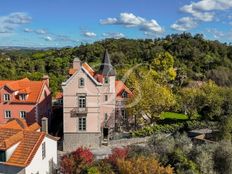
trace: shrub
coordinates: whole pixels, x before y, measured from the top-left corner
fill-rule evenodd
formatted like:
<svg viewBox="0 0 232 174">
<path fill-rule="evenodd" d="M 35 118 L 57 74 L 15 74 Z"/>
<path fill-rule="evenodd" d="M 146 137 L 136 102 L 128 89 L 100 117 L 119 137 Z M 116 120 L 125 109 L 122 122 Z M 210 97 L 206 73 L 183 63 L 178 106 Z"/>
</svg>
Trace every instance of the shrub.
<svg viewBox="0 0 232 174">
<path fill-rule="evenodd" d="M 90 150 L 86 148 L 80 147 L 75 151 L 69 154 L 63 156 L 60 163 L 61 171 L 62 172 L 66 174 L 77 173 L 79 173 L 85 168 L 92 163 L 93 159 L 94 155 L 93 157 L 92 151 L 91 153 Z"/>
<path fill-rule="evenodd" d="M 151 155 L 153 153 L 151 149 L 150 148 L 146 146 L 132 145 L 130 146 L 128 146 L 128 158 L 136 157 L 139 156 L 143 156 L 141 155 L 146 156 Z"/>
<path fill-rule="evenodd" d="M 87 174 L 101 174 L 98 169 L 98 168 L 94 166 L 87 169 Z"/>
<path fill-rule="evenodd" d="M 140 156 L 138 157 L 137 157 L 125 160 L 123 159 L 118 159 L 117 162 L 117 166 L 120 174 L 172 174 L 174 169 L 169 166 L 165 167 L 161 166 L 159 162 L 153 157 L 149 156 L 149 157 Z"/>
<path fill-rule="evenodd" d="M 93 167 L 96 167 L 100 173 L 101 174 L 114 174 L 112 167 L 110 163 L 108 163 L 107 159 L 105 160 L 97 160 L 93 165 Z"/>
<path fill-rule="evenodd" d="M 115 148 L 112 150 L 112 154 L 110 155 L 109 156 L 107 160 L 113 165 L 115 165 L 118 159 L 120 159 L 124 160 L 128 155 L 128 148 Z"/>
<path fill-rule="evenodd" d="M 76 150 L 77 151 L 72 152 L 72 154 L 75 160 L 78 161 L 82 161 L 87 164 L 90 164 L 93 160 L 94 155 L 92 153 L 89 149 L 81 147 Z"/>
<path fill-rule="evenodd" d="M 180 122 L 169 124 L 158 124 L 147 126 L 139 130 L 132 132 L 132 136 L 135 137 L 140 137 L 151 136 L 152 134 L 159 133 L 172 133 L 176 132 L 180 130 L 188 130 L 204 128 L 209 128 L 207 127 L 213 128 L 217 128 L 216 123 L 212 122 L 199 121 L 195 120 L 190 120 L 192 121 Z"/>
</svg>

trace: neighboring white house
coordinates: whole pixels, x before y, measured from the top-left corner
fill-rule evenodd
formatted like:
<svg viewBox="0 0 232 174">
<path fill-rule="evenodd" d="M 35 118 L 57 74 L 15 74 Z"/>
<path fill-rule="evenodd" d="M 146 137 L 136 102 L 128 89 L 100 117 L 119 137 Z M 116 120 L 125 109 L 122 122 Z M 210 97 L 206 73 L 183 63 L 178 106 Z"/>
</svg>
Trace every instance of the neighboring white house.
<svg viewBox="0 0 232 174">
<path fill-rule="evenodd" d="M 40 132 L 40 126 L 36 123 L 30 126 L 28 126 L 24 120 L 20 119 L 13 119 L 4 125 L 0 125 L 0 174 L 48 174 L 52 173 L 57 164 L 57 138 L 50 135 L 44 132 Z"/>
</svg>

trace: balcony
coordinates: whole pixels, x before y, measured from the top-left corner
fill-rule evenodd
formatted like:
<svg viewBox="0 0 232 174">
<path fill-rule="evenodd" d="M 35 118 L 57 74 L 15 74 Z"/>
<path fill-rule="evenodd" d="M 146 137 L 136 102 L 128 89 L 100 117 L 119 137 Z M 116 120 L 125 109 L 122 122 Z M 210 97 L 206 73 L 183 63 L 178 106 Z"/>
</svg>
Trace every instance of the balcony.
<svg viewBox="0 0 232 174">
<path fill-rule="evenodd" d="M 75 109 L 74 107 L 71 111 L 71 117 L 75 117 L 79 115 L 87 114 L 88 110 L 85 106 L 85 108 L 81 108 L 77 107 Z"/>
</svg>

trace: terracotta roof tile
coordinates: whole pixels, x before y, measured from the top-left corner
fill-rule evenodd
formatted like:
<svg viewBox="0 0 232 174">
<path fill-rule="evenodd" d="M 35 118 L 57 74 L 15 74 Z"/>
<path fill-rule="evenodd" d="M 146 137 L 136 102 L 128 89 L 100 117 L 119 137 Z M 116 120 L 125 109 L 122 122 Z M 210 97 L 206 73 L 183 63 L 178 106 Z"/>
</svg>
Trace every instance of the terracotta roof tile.
<svg viewBox="0 0 232 174">
<path fill-rule="evenodd" d="M 40 126 L 36 123 L 30 126 L 25 126 L 27 127 L 22 128 L 22 123 L 18 122 L 14 119 L 4 125 L 0 125 L 0 148 L 1 150 L 5 150 L 17 143 L 19 143 L 18 145 L 10 157 L 9 160 L 4 163 L 6 165 L 10 165 L 14 166 L 25 167 L 29 165 L 41 144 L 44 139 L 45 136 L 51 137 L 50 135 L 46 135 L 46 133 L 42 132 L 37 132 L 38 128 L 40 128 Z M 54 140 L 58 140 L 58 138 L 54 137 L 51 138 Z M 16 126 L 13 129 L 12 126 Z"/>
<path fill-rule="evenodd" d="M 63 93 L 61 92 L 57 92 L 55 98 L 56 99 L 62 99 L 63 97 Z"/>
<path fill-rule="evenodd" d="M 35 131 L 36 131 L 41 128 L 39 124 L 37 123 L 33 123 L 33 124 L 26 128 L 26 130 Z"/>
<path fill-rule="evenodd" d="M 29 94 L 27 99 L 25 100 L 19 100 L 19 98 L 17 97 L 13 98 L 15 99 L 10 102 L 15 103 L 36 103 L 40 95 L 44 85 L 45 85 L 45 81 L 30 81 L 29 79 L 25 78 L 24 79 L 12 81 L 6 80 L 8 81 L 2 80 L 4 81 L 0 81 L 0 88 L 4 87 L 5 86 L 9 88 L 9 89 L 13 91 L 17 91 L 20 93 L 24 93 Z"/>
<path fill-rule="evenodd" d="M 121 97 L 121 95 L 123 91 L 126 91 L 127 92 L 129 97 L 131 97 L 133 94 L 130 90 L 122 81 L 118 80 L 115 81 L 116 97 L 122 98 Z M 87 63 L 83 63 L 82 66 L 84 68 L 88 71 L 90 75 L 96 79 L 99 83 L 103 83 L 103 78 L 105 77 L 101 74 L 96 73 Z M 69 72 L 70 75 L 72 75 L 78 70 L 76 69 L 70 69 Z M 56 96 L 58 96 L 62 95 L 59 93 L 60 94 Z"/>
<path fill-rule="evenodd" d="M 123 91 L 126 91 L 128 95 L 128 97 L 131 97 L 133 94 L 130 90 L 122 81 L 118 80 L 116 80 L 115 83 L 116 96 L 120 98 L 123 96 L 121 96 Z"/>
<path fill-rule="evenodd" d="M 77 70 L 78 69 L 74 69 L 72 68 L 70 69 L 69 70 L 69 75 L 73 75 Z"/>
<path fill-rule="evenodd" d="M 2 128 L 0 128 L 0 129 L 0 149 L 3 150 L 7 149 L 19 141 L 18 135 L 21 137 L 22 136 L 18 134 L 21 130 L 19 129 Z"/>
<path fill-rule="evenodd" d="M 95 72 L 94 71 L 87 63 L 83 63 L 82 66 L 83 67 L 88 71 L 91 76 L 94 76 Z"/>
<path fill-rule="evenodd" d="M 37 151 L 45 136 L 45 133 L 41 132 L 23 131 L 24 137 L 16 149 L 13 153 L 10 158 L 5 164 L 9 165 L 18 166 L 24 167 L 28 165 L 32 160 Z"/>
</svg>

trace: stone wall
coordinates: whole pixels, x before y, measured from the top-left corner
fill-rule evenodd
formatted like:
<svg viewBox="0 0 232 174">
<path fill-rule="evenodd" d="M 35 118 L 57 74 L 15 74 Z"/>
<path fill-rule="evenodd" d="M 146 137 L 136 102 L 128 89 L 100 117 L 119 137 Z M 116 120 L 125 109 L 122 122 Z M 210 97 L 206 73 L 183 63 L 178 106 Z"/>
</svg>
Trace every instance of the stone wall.
<svg viewBox="0 0 232 174">
<path fill-rule="evenodd" d="M 113 147 L 122 146 L 134 145 L 139 144 L 145 144 L 149 141 L 150 137 L 144 137 L 142 138 L 131 138 L 125 139 L 113 140 L 109 141 L 109 145 Z"/>
<path fill-rule="evenodd" d="M 94 133 L 85 132 L 81 133 L 64 133 L 63 147 L 63 151 L 68 152 L 76 150 L 78 147 L 82 146 L 90 148 L 99 147 L 100 147 L 101 143 L 101 133 Z"/>
</svg>

